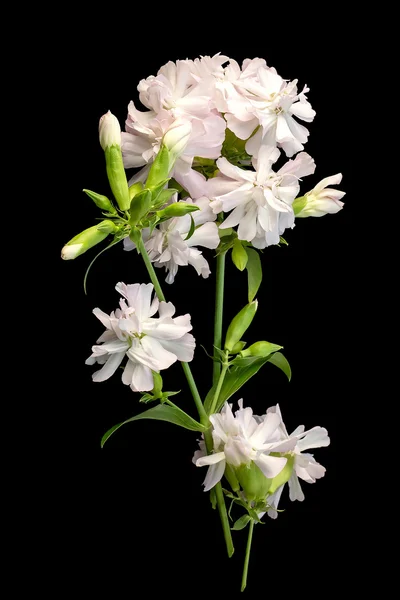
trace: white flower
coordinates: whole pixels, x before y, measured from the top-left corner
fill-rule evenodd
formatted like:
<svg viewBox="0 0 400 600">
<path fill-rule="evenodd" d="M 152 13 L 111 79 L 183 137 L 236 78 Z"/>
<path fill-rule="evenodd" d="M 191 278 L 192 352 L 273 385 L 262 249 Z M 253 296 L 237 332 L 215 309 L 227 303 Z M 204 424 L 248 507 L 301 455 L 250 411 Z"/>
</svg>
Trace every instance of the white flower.
<svg viewBox="0 0 400 600">
<path fill-rule="evenodd" d="M 276 414 L 280 419 L 280 424 L 279 429 L 282 440 L 294 440 L 296 444 L 293 450 L 294 456 L 294 466 L 292 474 L 289 480 L 289 496 L 292 501 L 298 500 L 303 502 L 304 496 L 300 485 L 299 478 L 309 483 L 315 483 L 316 480 L 324 476 L 326 470 L 323 466 L 316 462 L 312 454 L 303 452 L 312 448 L 327 447 L 330 443 L 330 439 L 325 428 L 317 426 L 307 431 L 303 425 L 298 427 L 289 435 L 283 422 L 281 412 L 278 404 L 268 409 L 267 414 Z M 276 518 L 278 514 L 276 510 L 284 487 L 284 484 L 272 495 L 267 500 L 268 504 L 274 508 L 268 511 L 268 515 L 272 518 Z"/>
<path fill-rule="evenodd" d="M 183 119 L 176 119 L 172 126 L 168 129 L 163 138 L 163 143 L 168 149 L 170 153 L 173 164 L 177 158 L 182 154 L 186 147 L 190 138 L 192 130 L 191 122 Z"/>
<path fill-rule="evenodd" d="M 342 179 L 342 174 L 338 172 L 338 174 L 325 178 L 318 183 L 311 191 L 306 193 L 305 197 L 307 201 L 304 207 L 296 216 L 301 218 L 310 216 L 319 217 L 328 214 L 334 214 L 340 211 L 345 204 L 339 200 L 346 194 L 344 192 L 326 187 L 329 185 L 338 185 Z"/>
<path fill-rule="evenodd" d="M 122 133 L 122 151 L 125 168 L 147 166 L 130 180 L 130 185 L 138 181 L 145 181 L 151 163 L 160 149 L 163 138 L 170 128 L 175 128 L 176 120 L 169 111 L 163 110 L 157 114 L 153 111 L 141 112 L 137 110 L 132 101 L 128 108 L 128 117 L 126 123 L 126 133 Z M 190 121 L 192 129 L 190 137 L 182 155 L 178 158 L 171 174 L 194 198 L 204 195 L 205 177 L 191 168 L 194 156 L 213 159 L 220 156 L 225 135 L 226 123 L 224 119 L 217 114 L 211 113 L 202 119 L 194 119 Z M 182 123 L 181 117 L 178 123 Z"/>
<path fill-rule="evenodd" d="M 100 118 L 99 125 L 99 134 L 100 144 L 104 151 L 109 147 L 116 145 L 121 146 L 121 131 L 119 123 L 117 118 L 109 111 Z"/>
<path fill-rule="evenodd" d="M 236 82 L 236 86 L 242 86 L 244 95 L 249 99 L 250 107 L 246 106 L 246 111 L 236 112 L 226 116 L 229 128 L 241 139 L 247 139 L 260 124 L 260 128 L 255 135 L 250 138 L 246 145 L 246 151 L 251 155 L 257 156 L 261 145 L 269 147 L 282 147 L 288 157 L 304 149 L 303 144 L 307 141 L 309 133 L 307 129 L 296 121 L 294 117 L 310 122 L 314 119 L 315 113 L 305 95 L 309 90 L 306 86 L 301 93 L 297 93 L 297 80 L 288 83 L 279 76 L 274 68 L 260 67 L 257 72 L 257 78 L 251 77 Z"/>
<path fill-rule="evenodd" d="M 158 113 L 164 110 L 168 110 L 173 117 L 205 117 L 210 113 L 211 109 L 210 105 L 211 99 L 208 95 L 199 95 L 197 81 L 193 76 L 191 72 L 193 69 L 193 61 L 186 60 L 186 61 L 179 60 L 175 63 L 170 60 L 167 64 L 160 68 L 156 77 L 151 76 L 141 81 L 138 86 L 139 96 L 141 102 L 148 108 Z"/>
<path fill-rule="evenodd" d="M 299 154 L 295 160 L 288 161 L 276 174 L 272 169 L 272 165 L 279 156 L 279 150 L 263 148 L 254 164 L 256 164 L 256 171 L 247 170 L 234 166 L 225 158 L 221 158 L 217 161 L 217 165 L 222 175 L 211 179 L 207 183 L 207 192 L 210 197 L 215 199 L 211 204 L 215 213 L 233 211 L 220 226 L 221 230 L 239 225 L 238 234 L 239 239 L 251 242 L 258 248 L 264 248 L 269 245 L 279 243 L 279 237 L 287 227 L 294 227 L 294 214 L 291 206 L 299 191 L 298 178 L 313 173 L 315 169 L 314 160 L 306 153 Z"/>
<path fill-rule="evenodd" d="M 208 491 L 220 481 L 224 473 L 226 464 L 238 467 L 243 464 L 249 464 L 252 460 L 267 478 L 273 478 L 283 469 L 287 461 L 285 457 L 270 456 L 270 452 L 286 452 L 293 448 L 295 440 L 282 441 L 279 429 L 281 419 L 278 414 L 269 413 L 256 419 L 250 407 L 243 409 L 243 401 L 239 400 L 239 410 L 233 415 L 230 404 L 226 403 L 220 413 L 211 415 L 210 420 L 213 426 L 214 453 L 207 456 L 200 456 L 196 454 L 196 466 L 209 466 L 204 483 L 204 491 Z"/>
<path fill-rule="evenodd" d="M 216 215 L 212 212 L 208 198 L 202 197 L 194 202 L 189 198 L 185 199 L 186 203 L 198 205 L 201 209 L 192 213 L 191 212 L 196 228 L 192 236 L 186 240 L 191 224 L 190 214 L 170 219 L 164 222 L 149 235 L 149 229 L 144 229 L 143 234 L 146 249 L 152 262 L 158 267 L 165 267 L 168 274 L 166 280 L 168 284 L 173 282 L 179 266 L 192 265 L 203 278 L 207 278 L 211 272 L 208 263 L 197 246 L 201 246 L 211 249 L 217 248 L 219 241 L 218 229 L 215 223 Z M 136 246 L 126 237 L 124 243 L 124 250 L 131 250 Z"/>
<path fill-rule="evenodd" d="M 175 308 L 172 303 L 160 302 L 157 297 L 152 298 L 153 284 L 137 284 L 127 285 L 118 282 L 116 289 L 126 300 L 120 300 L 120 307 L 109 316 L 98 308 L 92 311 L 107 329 L 97 341 L 98 345 L 92 346 L 92 355 L 86 360 L 86 364 L 100 363 L 104 366 L 93 374 L 93 381 L 104 381 L 114 374 L 126 355 L 128 360 L 122 375 L 122 382 L 130 386 L 133 391 L 148 391 L 153 389 L 153 380 L 152 371 L 158 372 L 169 367 L 178 360 L 188 362 L 193 359 L 195 341 L 192 335 L 188 333 L 192 328 L 189 314 L 173 318 Z M 158 310 L 159 317 L 153 317 Z"/>
</svg>

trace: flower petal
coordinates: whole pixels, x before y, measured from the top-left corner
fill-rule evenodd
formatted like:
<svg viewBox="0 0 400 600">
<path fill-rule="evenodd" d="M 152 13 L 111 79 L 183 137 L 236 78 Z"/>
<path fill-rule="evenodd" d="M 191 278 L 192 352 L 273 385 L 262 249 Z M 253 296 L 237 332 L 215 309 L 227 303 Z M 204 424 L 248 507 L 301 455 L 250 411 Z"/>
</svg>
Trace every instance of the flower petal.
<svg viewBox="0 0 400 600">
<path fill-rule="evenodd" d="M 267 478 L 272 478 L 279 474 L 283 469 L 287 463 L 287 459 L 283 457 L 277 457 L 261 454 L 253 459 L 255 464 L 256 464 Z"/>
<path fill-rule="evenodd" d="M 215 464 L 221 461 L 225 461 L 225 456 L 224 452 L 218 452 L 216 453 L 201 457 L 196 461 L 196 466 L 200 467 L 202 466 Z"/>
<path fill-rule="evenodd" d="M 303 501 L 304 499 L 304 494 L 302 491 L 299 480 L 295 472 L 292 472 L 292 474 L 290 478 L 288 483 L 289 485 L 289 497 L 291 501 L 296 501 L 294 500 Z"/>
<path fill-rule="evenodd" d="M 113 375 L 121 363 L 125 355 L 125 351 L 122 352 L 113 354 L 112 353 L 109 357 L 107 361 L 101 369 L 92 374 L 92 379 L 95 382 L 101 382 L 106 380 Z"/>
<path fill-rule="evenodd" d="M 204 492 L 206 492 L 213 488 L 217 483 L 221 480 L 225 470 L 225 462 L 224 460 L 215 464 L 211 464 L 208 469 L 206 476 L 203 483 L 204 487 Z"/>
</svg>

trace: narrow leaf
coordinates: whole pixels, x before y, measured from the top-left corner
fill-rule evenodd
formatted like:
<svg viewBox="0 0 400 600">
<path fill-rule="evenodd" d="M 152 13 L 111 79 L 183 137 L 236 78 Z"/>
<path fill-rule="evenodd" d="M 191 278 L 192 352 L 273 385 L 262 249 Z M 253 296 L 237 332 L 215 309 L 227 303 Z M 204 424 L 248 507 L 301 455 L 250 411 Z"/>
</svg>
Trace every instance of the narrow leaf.
<svg viewBox="0 0 400 600">
<path fill-rule="evenodd" d="M 185 241 L 191 238 L 195 230 L 195 223 L 192 215 L 190 214 L 191 223 L 189 231 L 185 239 Z"/>
<path fill-rule="evenodd" d="M 143 419 L 149 419 L 165 421 L 172 423 L 192 431 L 204 431 L 205 427 L 177 407 L 173 407 L 165 404 L 160 404 L 129 419 L 110 428 L 103 436 L 101 442 L 101 447 L 104 447 L 105 443 L 114 432 L 122 426 L 131 422 Z"/>
<path fill-rule="evenodd" d="M 249 303 L 252 302 L 256 295 L 260 286 L 262 279 L 262 269 L 260 257 L 257 251 L 251 248 L 245 248 L 248 258 L 247 262 L 246 267 L 248 274 L 248 299 Z"/>
<path fill-rule="evenodd" d="M 241 517 L 236 521 L 231 529 L 236 531 L 244 529 L 251 520 L 251 517 L 247 514 Z"/>
<path fill-rule="evenodd" d="M 248 255 L 240 240 L 236 238 L 233 245 L 232 254 L 232 260 L 234 264 L 240 271 L 244 270 L 247 264 L 248 260 Z"/>
<path fill-rule="evenodd" d="M 270 362 L 279 368 L 284 372 L 290 382 L 292 376 L 291 369 L 289 363 L 283 354 L 279 352 L 274 353 L 269 359 L 269 363 Z"/>
</svg>

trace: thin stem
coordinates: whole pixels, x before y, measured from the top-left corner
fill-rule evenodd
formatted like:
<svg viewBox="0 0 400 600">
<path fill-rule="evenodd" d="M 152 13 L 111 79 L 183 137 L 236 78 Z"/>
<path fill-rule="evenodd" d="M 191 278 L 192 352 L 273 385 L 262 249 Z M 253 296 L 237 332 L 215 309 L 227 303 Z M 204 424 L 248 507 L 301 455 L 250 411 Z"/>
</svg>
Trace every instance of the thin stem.
<svg viewBox="0 0 400 600">
<path fill-rule="evenodd" d="M 224 296 L 224 287 L 225 263 L 226 253 L 224 252 L 217 256 L 216 269 L 216 285 L 215 306 L 214 329 L 214 358 L 218 358 L 216 348 L 221 349 L 222 343 L 223 306 Z M 215 384 L 218 379 L 221 368 L 219 361 L 214 361 L 213 366 L 213 384 Z"/>
<path fill-rule="evenodd" d="M 194 401 L 202 424 L 208 427 L 209 423 L 208 415 L 205 410 L 200 396 L 195 382 L 190 368 L 189 363 L 181 362 L 182 367 L 184 371 Z"/>
<path fill-rule="evenodd" d="M 202 424 L 208 426 L 209 422 L 207 414 L 205 410 L 190 368 L 189 363 L 181 362 L 186 378 Z M 153 283 L 157 296 L 160 301 L 166 301 L 155 271 L 148 255 L 141 236 L 138 242 L 138 249 L 143 259 L 152 283 Z"/>
<path fill-rule="evenodd" d="M 138 244 L 138 249 L 143 259 L 149 275 L 152 283 L 153 283 L 157 296 L 160 301 L 166 301 L 165 297 L 162 290 L 156 274 L 153 266 L 149 257 L 146 249 L 144 245 L 142 237 L 140 235 L 140 240 Z"/>
<path fill-rule="evenodd" d="M 254 520 L 250 520 L 249 529 L 247 542 L 245 558 L 244 563 L 242 579 L 241 589 L 242 593 L 245 590 L 247 583 L 248 568 L 249 564 L 250 553 L 252 541 L 254 525 Z"/>
<path fill-rule="evenodd" d="M 218 482 L 215 487 L 215 491 L 216 495 L 218 508 L 220 517 L 225 539 L 228 556 L 230 558 L 234 554 L 234 549 L 230 527 L 225 502 L 224 496 L 222 488 L 221 482 Z"/>
<path fill-rule="evenodd" d="M 219 397 L 223 382 L 224 382 L 225 376 L 228 368 L 228 364 L 224 363 L 223 363 L 221 372 L 219 376 L 218 383 L 215 392 L 212 404 L 210 408 L 210 415 L 214 413 L 215 412 Z"/>
</svg>

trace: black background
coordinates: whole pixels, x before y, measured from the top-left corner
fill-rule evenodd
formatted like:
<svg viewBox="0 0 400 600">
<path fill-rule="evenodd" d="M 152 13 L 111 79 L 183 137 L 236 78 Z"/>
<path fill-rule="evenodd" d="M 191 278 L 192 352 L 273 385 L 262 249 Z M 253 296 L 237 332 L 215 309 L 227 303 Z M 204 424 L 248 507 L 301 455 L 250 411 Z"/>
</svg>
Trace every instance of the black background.
<svg viewBox="0 0 400 600">
<path fill-rule="evenodd" d="M 322 13 L 316 17 L 324 32 L 292 22 L 293 30 L 275 20 L 263 29 L 256 25 L 269 17 L 263 14 L 252 16 L 251 32 L 235 31 L 229 23 L 202 21 L 198 31 L 175 34 L 170 17 L 163 25 L 161 17 L 145 31 L 139 21 L 129 27 L 110 16 L 93 35 L 76 23 L 60 54 L 61 102 L 59 120 L 63 130 L 63 195 L 57 239 L 59 248 L 79 231 L 93 224 L 97 209 L 81 191 L 85 187 L 107 195 L 109 191 L 97 130 L 99 117 L 110 109 L 123 125 L 129 100 L 139 104 L 136 86 L 141 79 L 155 73 L 167 61 L 220 52 L 238 60 L 260 56 L 282 76 L 310 86 L 309 100 L 317 112 L 305 150 L 316 159 L 316 175 L 306 178 L 304 192 L 325 177 L 342 171 L 345 207 L 339 214 L 301 220 L 285 235 L 290 247 L 270 247 L 263 253 L 263 283 L 258 295 L 259 309 L 245 340 L 265 339 L 282 345 L 294 372 L 290 384 L 281 372 L 268 365 L 233 398 L 242 398 L 260 414 L 279 401 L 289 432 L 299 424 L 327 426 L 332 445 L 315 451 L 316 458 L 327 468 L 326 477 L 312 485 L 303 484 L 306 501 L 291 503 L 284 491 L 279 518 L 256 528 L 249 573 L 248 593 L 276 594 L 284 586 L 299 586 L 301 598 L 342 586 L 354 538 L 344 480 L 353 467 L 345 468 L 351 401 L 357 397 L 350 348 L 357 353 L 356 322 L 359 256 L 354 239 L 357 197 L 352 165 L 353 147 L 347 142 L 349 117 L 344 93 L 355 70 L 355 54 L 349 50 L 347 32 L 340 14 L 326 22 Z M 64 584 L 92 593 L 112 585 L 114 598 L 149 596 L 160 591 L 188 597 L 239 591 L 246 532 L 234 533 L 235 553 L 230 562 L 226 557 L 217 512 L 213 512 L 201 486 L 206 471 L 191 464 L 197 435 L 165 423 L 144 421 L 121 428 L 101 450 L 100 438 L 109 427 L 143 410 L 137 396 L 116 377 L 97 385 L 90 380 L 93 369 L 83 364 L 103 327 L 90 312 L 96 305 L 108 313 L 117 306 L 116 282 L 148 282 L 148 276 L 137 255 L 118 246 L 100 256 L 89 276 L 87 297 L 83 290 L 83 276 L 95 250 L 70 262 L 54 259 L 54 277 L 59 283 L 59 306 L 62 311 L 62 358 L 54 356 L 54 374 L 58 389 L 56 434 L 64 450 L 53 479 L 59 482 L 48 502 L 59 511 L 53 543 L 72 548 L 67 563 L 62 565 Z M 212 349 L 214 274 L 204 281 L 190 268 L 180 268 L 173 286 L 163 283 L 164 292 L 180 314 L 190 312 L 197 346 L 192 372 L 204 397 L 211 383 L 212 364 L 199 344 Z M 225 326 L 246 301 L 247 275 L 237 272 L 228 256 L 225 293 Z M 195 412 L 179 363 L 163 374 L 166 389 L 182 390 L 175 402 L 196 417 Z M 212 262 L 212 251 L 203 252 Z"/>
</svg>

